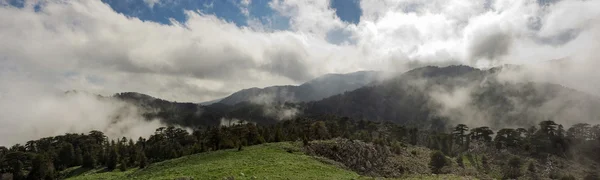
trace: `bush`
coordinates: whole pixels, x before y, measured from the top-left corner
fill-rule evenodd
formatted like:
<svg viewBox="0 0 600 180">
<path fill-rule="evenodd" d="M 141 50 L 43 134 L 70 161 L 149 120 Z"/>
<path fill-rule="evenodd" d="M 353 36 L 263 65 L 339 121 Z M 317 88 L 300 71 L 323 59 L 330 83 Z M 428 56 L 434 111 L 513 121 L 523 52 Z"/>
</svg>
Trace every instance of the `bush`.
<svg viewBox="0 0 600 180">
<path fill-rule="evenodd" d="M 462 155 L 458 155 L 460 156 L 456 157 L 456 161 L 459 166 L 463 168 L 464 168 L 463 156 Z"/>
<path fill-rule="evenodd" d="M 384 146 L 375 145 L 371 143 L 367 143 L 357 140 L 350 140 L 337 138 L 329 141 L 316 141 L 311 143 L 305 148 L 309 154 L 324 157 L 343 164 L 350 169 L 357 172 L 362 175 L 392 177 L 401 175 L 404 168 L 400 167 L 397 163 L 390 160 L 393 155 L 389 148 Z"/>
<path fill-rule="evenodd" d="M 430 157 L 430 162 L 429 164 L 432 171 L 432 172 L 436 174 L 440 174 L 441 173 L 441 169 L 446 166 L 449 165 L 449 161 L 448 161 L 443 153 L 439 151 L 436 151 L 432 153 Z"/>
<path fill-rule="evenodd" d="M 96 163 L 96 161 L 94 157 L 91 153 L 87 152 L 85 152 L 83 156 L 83 160 L 82 167 L 92 169 L 95 167 Z"/>
<path fill-rule="evenodd" d="M 126 171 L 127 169 L 127 162 L 125 160 L 121 160 L 121 162 L 119 166 L 119 170 L 122 171 Z"/>
<path fill-rule="evenodd" d="M 521 171 L 521 167 L 523 163 L 521 159 L 520 158 L 515 156 L 510 159 L 506 165 L 506 166 L 504 169 L 504 179 L 516 179 L 522 175 Z"/>
<path fill-rule="evenodd" d="M 532 162 L 530 162 L 527 169 L 530 173 L 536 173 L 537 169 L 536 171 L 535 164 Z"/>
<path fill-rule="evenodd" d="M 482 160 L 481 160 L 483 168 L 486 170 L 489 170 L 489 164 L 487 156 L 483 155 L 485 156 L 482 156 Z"/>
<path fill-rule="evenodd" d="M 416 150 L 412 150 L 411 153 L 412 155 L 416 156 L 418 154 Z"/>
<path fill-rule="evenodd" d="M 394 152 L 396 154 L 401 154 L 403 149 L 400 142 L 394 141 L 393 143 L 392 141 L 391 148 L 392 152 Z"/>
<path fill-rule="evenodd" d="M 146 167 L 147 165 L 147 157 L 146 157 L 144 152 L 142 152 L 140 153 L 139 162 L 139 168 L 141 168 L 141 169 Z"/>
</svg>

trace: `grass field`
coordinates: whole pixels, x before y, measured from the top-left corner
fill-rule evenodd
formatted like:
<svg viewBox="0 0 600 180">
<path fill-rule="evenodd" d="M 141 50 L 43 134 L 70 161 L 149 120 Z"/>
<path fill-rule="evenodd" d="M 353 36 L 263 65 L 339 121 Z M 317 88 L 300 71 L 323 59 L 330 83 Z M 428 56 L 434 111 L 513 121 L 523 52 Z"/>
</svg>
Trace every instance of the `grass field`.
<svg viewBox="0 0 600 180">
<path fill-rule="evenodd" d="M 157 163 L 152 164 L 144 169 L 133 168 L 123 172 L 116 170 L 109 172 L 103 169 L 86 170 L 79 168 L 72 168 L 62 172 L 67 174 L 67 179 L 80 180 L 105 179 L 103 180 L 118 179 L 141 179 L 145 180 L 164 179 L 180 179 L 184 180 L 191 179 L 224 179 L 228 177 L 232 177 L 237 180 L 240 179 L 375 179 L 368 177 L 363 177 L 352 171 L 348 170 L 326 163 L 315 158 L 304 154 L 299 149 L 300 144 L 286 143 L 272 143 L 261 145 L 246 147 L 241 151 L 233 150 L 226 150 L 197 154 Z M 426 175 L 408 175 L 406 179 L 464 179 L 451 175 L 434 176 Z"/>
<path fill-rule="evenodd" d="M 175 179 L 179 178 L 184 179 L 222 179 L 226 177 L 233 177 L 237 179 L 321 179 L 324 177 L 329 177 L 326 179 L 355 179 L 360 176 L 354 172 L 323 163 L 301 152 L 292 150 L 298 147 L 290 143 L 273 143 L 247 147 L 243 151 L 229 150 L 211 152 L 193 155 L 153 164 L 144 169 L 131 169 L 125 172 L 121 172 L 117 170 L 110 172 L 105 172 L 99 169 L 82 172 L 82 169 L 70 169 L 70 173 L 77 175 L 67 179 Z"/>
</svg>

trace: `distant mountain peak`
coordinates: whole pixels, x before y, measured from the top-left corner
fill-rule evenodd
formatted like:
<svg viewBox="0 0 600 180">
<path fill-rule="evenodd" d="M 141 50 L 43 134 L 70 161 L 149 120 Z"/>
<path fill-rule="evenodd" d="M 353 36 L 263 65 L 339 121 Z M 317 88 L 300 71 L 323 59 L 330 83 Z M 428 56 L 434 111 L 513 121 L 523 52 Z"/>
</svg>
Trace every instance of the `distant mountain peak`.
<svg viewBox="0 0 600 180">
<path fill-rule="evenodd" d="M 238 91 L 229 96 L 224 98 L 218 102 L 231 105 L 243 102 L 248 102 L 258 97 L 265 96 L 269 96 L 276 102 L 303 102 L 317 100 L 337 94 L 356 89 L 369 84 L 379 78 L 380 72 L 374 71 L 360 71 L 346 74 L 326 74 L 316 78 L 297 86 L 290 85 L 280 86 L 273 86 L 262 88 L 251 88 Z"/>
</svg>

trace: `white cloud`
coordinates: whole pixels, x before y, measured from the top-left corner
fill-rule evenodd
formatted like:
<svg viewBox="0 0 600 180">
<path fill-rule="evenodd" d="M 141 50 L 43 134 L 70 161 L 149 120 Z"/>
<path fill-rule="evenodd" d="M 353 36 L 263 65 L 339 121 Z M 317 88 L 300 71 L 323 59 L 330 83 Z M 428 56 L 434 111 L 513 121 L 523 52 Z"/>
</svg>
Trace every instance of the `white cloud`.
<svg viewBox="0 0 600 180">
<path fill-rule="evenodd" d="M 455 1 L 362 1 L 363 17 L 358 25 L 344 23 L 335 14 L 328 1 L 291 1 L 275 0 L 270 3 L 271 7 L 291 20 L 291 29 L 287 31 L 271 31 L 267 29 L 239 27 L 210 15 L 187 11 L 188 18 L 186 22 L 167 25 L 143 21 L 116 13 L 109 6 L 98 1 L 77 1 L 61 2 L 49 1 L 43 5 L 41 12 L 33 12 L 33 7 L 18 9 L 3 5 L 0 10 L 0 36 L 4 40 L 0 45 L 3 65 L 10 65 L 24 73 L 31 73 L 41 77 L 40 81 L 46 77 L 70 73 L 77 77 L 77 86 L 61 87 L 66 90 L 73 88 L 89 89 L 104 93 L 111 93 L 123 91 L 136 91 L 178 101 L 203 101 L 223 96 L 238 89 L 256 86 L 299 83 L 324 73 L 364 70 L 406 70 L 405 64 L 409 61 L 432 63 L 451 60 L 476 65 L 517 61 L 537 61 L 560 58 L 582 50 L 572 50 L 583 44 L 566 43 L 560 46 L 540 44 L 536 39 L 553 37 L 566 29 L 574 29 L 581 34 L 598 20 L 597 1 L 564 1 L 541 8 L 534 0 L 477 2 Z M 355 44 L 331 44 L 326 41 L 327 32 L 344 29 Z M 572 7 L 580 7 L 582 13 L 577 17 L 568 13 Z M 532 19 L 539 19 L 539 31 L 530 29 Z M 251 1 L 241 1 L 241 5 L 251 4 Z M 67 77 L 54 80 L 70 81 Z M 539 51 L 526 51 L 522 49 L 539 49 Z M 562 26 L 556 25 L 565 21 L 569 22 Z M 552 53 L 539 53 L 550 49 Z"/>
<path fill-rule="evenodd" d="M 159 4 L 161 0 L 142 0 L 151 8 L 153 8 L 155 4 Z"/>
<path fill-rule="evenodd" d="M 48 91 L 55 92 L 77 89 L 105 95 L 125 91 L 135 91 L 171 100 L 199 102 L 221 97 L 243 88 L 299 83 L 325 73 L 339 73 L 368 70 L 404 71 L 413 64 L 453 62 L 484 66 L 506 63 L 530 63 L 569 57 L 573 62 L 568 70 L 555 72 L 550 68 L 532 70 L 534 79 L 561 79 L 559 82 L 600 94 L 600 84 L 587 82 L 599 75 L 595 71 L 599 49 L 600 1 L 565 0 L 542 6 L 535 0 L 484 0 L 480 1 L 444 0 L 423 1 L 417 0 L 362 0 L 360 4 L 363 11 L 359 24 L 349 24 L 340 20 L 329 6 L 329 1 L 274 0 L 268 5 L 282 16 L 290 18 L 290 29 L 283 31 L 271 30 L 252 20 L 252 27 L 240 27 L 211 15 L 189 11 L 185 22 L 167 25 L 144 21 L 117 13 L 100 1 L 77 0 L 73 1 L 48 0 L 43 3 L 39 12 L 34 11 L 33 1 L 28 1 L 26 7 L 21 9 L 5 5 L 7 1 L 0 1 L 0 68 L 3 72 L 0 84 L 1 99 L 7 98 L 7 92 L 18 92 L 31 86 L 39 89 L 34 94 Z M 352 43 L 333 44 L 326 41 L 329 32 L 345 32 Z M 251 1 L 241 1 L 240 6 L 247 8 Z M 151 7 L 161 1 L 146 1 Z"/>
</svg>

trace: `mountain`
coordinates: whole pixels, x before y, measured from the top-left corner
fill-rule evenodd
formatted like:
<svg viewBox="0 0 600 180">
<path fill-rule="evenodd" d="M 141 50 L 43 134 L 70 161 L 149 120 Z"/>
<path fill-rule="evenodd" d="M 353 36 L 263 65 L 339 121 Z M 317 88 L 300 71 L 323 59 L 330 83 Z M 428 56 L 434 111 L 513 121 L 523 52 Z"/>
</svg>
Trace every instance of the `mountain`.
<svg viewBox="0 0 600 180">
<path fill-rule="evenodd" d="M 125 92 L 121 93 L 117 93 L 112 97 L 135 105 L 142 109 L 144 114 L 143 114 L 146 119 L 152 119 L 159 118 L 164 123 L 171 125 L 178 125 L 188 127 L 215 126 L 220 124 L 220 119 L 224 117 L 229 107 L 216 104 L 209 106 L 204 106 L 200 104 L 191 103 L 173 102 L 152 97 L 144 94 L 133 92 Z"/>
<path fill-rule="evenodd" d="M 337 74 L 327 75 L 297 86 L 275 86 L 261 89 L 257 88 L 244 90 L 211 105 L 188 103 L 172 102 L 133 92 L 117 94 L 113 97 L 133 103 L 145 110 L 144 114 L 148 119 L 160 118 L 164 123 L 189 127 L 215 126 L 226 122 L 247 121 L 262 124 L 273 124 L 281 120 L 297 117 L 315 117 L 327 114 L 374 121 L 388 121 L 403 125 L 425 129 L 445 131 L 450 126 L 461 123 L 471 126 L 488 126 L 494 129 L 519 126 L 524 127 L 534 125 L 541 121 L 550 119 L 558 123 L 569 125 L 582 122 L 597 124 L 600 119 L 600 99 L 596 96 L 555 84 L 540 82 L 514 81 L 502 80 L 504 76 L 519 68 L 515 66 L 504 66 L 484 70 L 466 66 L 457 66 L 439 67 L 430 66 L 414 69 L 389 79 L 378 82 L 368 83 L 377 72 L 363 72 L 341 75 Z M 358 87 L 354 90 L 342 91 L 343 93 L 327 97 L 329 95 L 352 87 Z M 326 97 L 320 100 L 310 101 L 321 97 Z M 297 102 L 303 100 L 310 102 Z"/>
<path fill-rule="evenodd" d="M 440 130 L 444 131 L 451 125 L 462 123 L 472 126 L 489 126 L 493 128 L 498 128 L 535 125 L 539 121 L 550 119 L 560 123 L 571 124 L 578 122 L 598 122 L 600 114 L 597 110 L 600 106 L 600 98 L 559 85 L 539 82 L 518 82 L 506 81 L 501 78 L 516 67 L 510 66 L 506 68 L 501 67 L 484 70 L 463 66 L 434 67 L 430 66 L 412 70 L 401 75 L 374 85 L 360 88 L 353 91 L 329 97 L 319 101 L 310 102 L 303 104 L 304 112 L 309 115 L 318 114 L 331 114 L 375 121 L 390 121 L 401 124 L 425 129 Z"/>
<path fill-rule="evenodd" d="M 242 102 L 260 102 L 265 101 L 282 103 L 285 102 L 303 102 L 319 100 L 333 95 L 353 90 L 374 82 L 380 77 L 381 73 L 374 71 L 361 71 L 347 74 L 328 74 L 309 81 L 298 86 L 287 85 L 285 86 L 274 86 L 263 88 L 254 88 L 246 89 L 236 92 L 229 96 L 222 99 L 218 102 L 225 104 L 232 105 Z"/>
<path fill-rule="evenodd" d="M 199 103 L 199 104 L 207 106 L 205 105 L 209 105 L 220 102 L 222 99 L 223 98 L 219 98 L 219 99 L 212 100 Z"/>
</svg>

